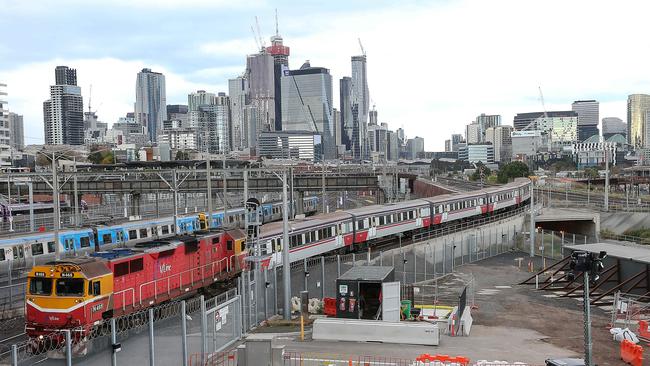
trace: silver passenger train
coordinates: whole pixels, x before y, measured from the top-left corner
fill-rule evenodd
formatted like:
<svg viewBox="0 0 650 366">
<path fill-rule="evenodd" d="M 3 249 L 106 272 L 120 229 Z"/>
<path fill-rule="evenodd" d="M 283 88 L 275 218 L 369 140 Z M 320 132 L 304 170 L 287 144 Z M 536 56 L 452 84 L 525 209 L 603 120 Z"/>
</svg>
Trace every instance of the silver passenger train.
<svg viewBox="0 0 650 366">
<path fill-rule="evenodd" d="M 291 221 L 289 229 L 290 261 L 293 262 L 339 250 L 349 251 L 356 246 L 368 244 L 375 239 L 398 234 L 407 234 L 455 221 L 490 215 L 515 208 L 525 204 L 529 201 L 531 180 L 525 178 L 518 178 L 514 182 L 496 187 L 491 187 L 477 191 L 458 194 L 447 194 L 428 198 L 411 200 L 394 204 L 374 205 L 315 216 L 301 220 Z M 262 226 L 259 240 L 263 257 L 262 266 L 273 266 L 282 263 L 283 233 L 282 223 L 277 222 Z"/>
</svg>

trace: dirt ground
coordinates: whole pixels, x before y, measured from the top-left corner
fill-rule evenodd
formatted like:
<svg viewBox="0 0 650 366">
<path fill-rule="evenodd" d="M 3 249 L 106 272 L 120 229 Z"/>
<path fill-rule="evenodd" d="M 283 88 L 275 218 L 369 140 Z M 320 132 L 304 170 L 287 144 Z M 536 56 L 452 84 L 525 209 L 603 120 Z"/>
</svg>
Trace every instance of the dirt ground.
<svg viewBox="0 0 650 366">
<path fill-rule="evenodd" d="M 476 301 L 478 308 L 472 311 L 475 324 L 489 326 L 501 326 L 523 328 L 534 330 L 546 336 L 541 340 L 559 347 L 571 350 L 579 354 L 583 354 L 583 322 L 582 303 L 572 298 L 549 298 L 551 291 L 536 291 L 533 285 L 517 285 L 531 275 L 526 271 L 525 264 L 521 270 L 516 266 L 515 258 L 520 257 L 526 258 L 524 253 L 510 253 L 458 268 L 459 271 L 473 274 L 477 282 Z M 610 318 L 609 314 L 595 306 L 592 310 L 593 361 L 599 365 L 622 365 L 619 355 L 618 343 L 613 341 L 607 327 Z"/>
</svg>

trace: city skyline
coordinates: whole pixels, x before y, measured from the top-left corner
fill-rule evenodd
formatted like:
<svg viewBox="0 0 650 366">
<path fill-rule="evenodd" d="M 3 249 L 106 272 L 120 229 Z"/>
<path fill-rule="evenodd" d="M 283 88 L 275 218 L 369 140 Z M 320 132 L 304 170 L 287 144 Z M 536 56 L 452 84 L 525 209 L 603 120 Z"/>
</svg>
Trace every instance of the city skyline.
<svg viewBox="0 0 650 366">
<path fill-rule="evenodd" d="M 479 113 L 503 115 L 503 124 L 511 124 L 515 112 L 542 110 L 537 86 L 543 89 L 547 110 L 568 110 L 573 100 L 594 99 L 600 101 L 600 117 L 618 117 L 626 121 L 626 95 L 650 92 L 650 78 L 639 73 L 644 51 L 625 36 L 637 32 L 643 11 L 629 13 L 623 8 L 588 2 L 593 15 L 587 20 L 580 17 L 582 2 L 567 4 L 556 2 L 523 5 L 513 1 L 499 1 L 486 4 L 477 1 L 447 2 L 411 2 L 397 7 L 387 2 L 359 2 L 340 9 L 334 3 L 329 9 L 321 6 L 291 6 L 287 3 L 257 2 L 255 6 L 217 2 L 192 1 L 188 4 L 169 0 L 155 8 L 124 2 L 100 2 L 89 9 L 74 0 L 61 1 L 59 11 L 77 19 L 87 11 L 106 10 L 107 19 L 115 20 L 115 28 L 127 25 L 146 12 L 152 12 L 152 19 L 173 19 L 182 24 L 190 22 L 201 30 L 212 22 L 201 23 L 206 15 L 190 16 L 187 7 L 221 11 L 224 20 L 217 31 L 170 36 L 168 31 L 149 21 L 136 28 L 116 29 L 114 33 L 92 29 L 81 31 L 85 21 L 52 30 L 57 35 L 66 35 L 66 45 L 48 43 L 37 34 L 38 27 L 52 25 L 47 17 L 56 9 L 44 7 L 33 13 L 18 2 L 7 6 L 9 36 L 0 51 L 0 76 L 11 96 L 10 110 L 24 116 L 26 132 L 25 144 L 42 143 L 42 101 L 46 99 L 52 81 L 51 70 L 58 65 L 68 65 L 78 70 L 84 104 L 89 96 L 89 86 L 93 84 L 93 105 L 101 121 L 111 124 L 134 108 L 133 78 L 141 68 L 149 68 L 167 75 L 167 104 L 184 103 L 189 92 L 202 89 L 212 92 L 228 91 L 228 79 L 237 78 L 245 67 L 246 56 L 257 51 L 250 29 L 255 15 L 259 16 L 262 36 L 268 47 L 275 31 L 273 9 L 277 7 L 279 14 L 279 32 L 291 49 L 291 69 L 310 59 L 312 64 L 330 68 L 334 81 L 349 75 L 349 58 L 362 53 L 356 38 L 361 38 L 368 55 L 368 70 L 371 101 L 380 113 L 380 122 L 388 122 L 392 128 L 403 127 L 411 138 L 417 134 L 425 138 L 427 150 L 443 150 L 444 140 L 453 133 L 459 133 Z M 558 30 L 532 27 L 523 19 L 512 19 L 511 12 L 531 13 L 573 23 L 573 28 Z M 495 18 L 490 27 L 482 28 L 480 34 L 470 31 L 455 33 L 459 19 L 468 24 L 486 12 Z M 577 51 L 574 58 L 537 57 L 540 45 L 559 43 L 553 52 Z M 609 20 L 623 15 L 629 20 L 617 27 L 597 27 Z M 477 61 L 468 56 L 488 51 L 500 57 Z M 591 34 L 579 46 L 568 41 L 585 33 Z M 415 62 L 421 58 L 430 60 L 418 75 Z M 524 64 L 510 54 L 531 54 Z M 126 9 L 133 13 L 118 21 L 116 16 Z M 335 89 L 333 105 L 339 106 L 338 93 Z M 142 37 L 119 36 L 127 31 Z M 621 54 L 633 54 L 629 59 L 619 60 Z M 395 26 L 379 27 L 388 20 Z M 13 23 L 20 18 L 25 24 Z M 639 1 L 639 8 L 648 7 Z"/>
</svg>

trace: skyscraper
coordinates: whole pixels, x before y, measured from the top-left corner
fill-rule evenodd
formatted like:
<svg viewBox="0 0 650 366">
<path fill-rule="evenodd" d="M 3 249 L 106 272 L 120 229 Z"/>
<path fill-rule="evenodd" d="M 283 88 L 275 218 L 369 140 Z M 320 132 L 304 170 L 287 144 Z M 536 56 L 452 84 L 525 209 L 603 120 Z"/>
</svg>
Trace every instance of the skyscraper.
<svg viewBox="0 0 650 366">
<path fill-rule="evenodd" d="M 220 93 L 212 99 L 205 100 L 211 104 L 201 104 L 196 107 L 197 124 L 196 128 L 197 134 L 197 150 L 204 152 L 208 152 L 216 154 L 225 154 L 230 152 L 229 133 L 230 111 L 230 102 L 228 97 L 224 93 Z"/>
<path fill-rule="evenodd" d="M 267 131 L 274 130 L 276 125 L 275 103 L 274 66 L 275 58 L 264 50 L 261 52 L 247 57 L 247 65 L 246 78 L 248 81 L 250 99 L 250 103 L 256 110 L 255 116 L 257 117 L 256 126 L 257 135 L 263 131 Z"/>
<path fill-rule="evenodd" d="M 378 125 L 378 112 L 374 109 L 369 111 L 369 125 Z"/>
<path fill-rule="evenodd" d="M 234 79 L 229 80 L 230 111 L 231 115 L 231 142 L 232 150 L 242 150 L 249 147 L 249 129 L 246 109 L 249 104 L 249 99 L 248 81 L 245 77 L 241 76 Z"/>
<path fill-rule="evenodd" d="M 408 139 L 406 144 L 407 158 L 413 160 L 418 158 L 419 153 L 423 153 L 424 151 L 424 139 L 416 136 L 415 138 L 409 139 Z"/>
<path fill-rule="evenodd" d="M 332 159 L 336 157 L 334 120 L 333 118 L 332 79 L 328 69 L 320 67 L 312 67 L 307 61 L 299 70 L 286 70 L 281 80 L 282 100 L 282 126 L 285 131 L 305 131 L 316 132 L 322 136 L 324 159 Z"/>
<path fill-rule="evenodd" d="M 513 126 L 501 125 L 488 128 L 486 131 L 486 142 L 492 143 L 493 147 L 494 157 L 494 162 L 505 163 L 510 162 L 512 155 L 512 141 L 511 134 L 513 130 Z"/>
<path fill-rule="evenodd" d="M 76 69 L 71 69 L 66 66 L 57 66 L 55 70 L 56 85 L 50 86 L 50 99 L 44 102 L 43 107 L 44 117 L 45 144 L 53 144 L 84 145 L 84 140 L 83 102 L 80 88 L 77 84 L 76 73 Z"/>
<path fill-rule="evenodd" d="M 483 112 L 481 115 L 477 116 L 474 122 L 476 124 L 479 126 L 479 141 L 484 143 L 485 139 L 485 134 L 487 129 L 491 127 L 495 127 L 501 125 L 501 115 L 487 115 Z"/>
<path fill-rule="evenodd" d="M 650 109 L 650 95 L 644 94 L 633 94 L 628 96 L 627 111 L 627 135 L 628 143 L 635 149 L 639 148 L 650 147 L 650 142 L 646 135 L 650 130 L 647 125 L 650 121 L 646 120 L 646 114 Z"/>
<path fill-rule="evenodd" d="M 572 102 L 572 110 L 578 114 L 578 141 L 582 142 L 595 135 L 599 135 L 598 125 L 599 119 L 599 102 L 595 100 L 580 100 Z"/>
<path fill-rule="evenodd" d="M 144 126 L 150 141 L 157 142 L 157 135 L 162 132 L 163 122 L 167 120 L 166 109 L 166 94 L 165 77 L 162 73 L 154 72 L 147 68 L 145 68 L 137 74 L 136 89 L 135 117 L 137 122 Z"/>
<path fill-rule="evenodd" d="M 352 151 L 353 142 L 356 136 L 358 136 L 358 128 L 356 132 L 353 124 L 351 104 L 351 77 L 343 77 L 340 81 L 339 89 L 340 97 L 339 99 L 340 105 L 339 109 L 341 114 L 340 122 L 341 138 L 341 143 L 345 146 L 347 151 Z"/>
<path fill-rule="evenodd" d="M 482 132 L 481 125 L 475 122 L 466 125 L 466 131 L 465 138 L 468 144 L 472 144 L 482 142 L 484 141 L 484 137 Z"/>
<path fill-rule="evenodd" d="M 350 101 L 352 113 L 352 121 L 354 128 L 358 130 L 358 134 L 353 136 L 352 147 L 352 154 L 355 159 L 360 160 L 367 158 L 368 149 L 367 134 L 367 130 L 369 106 L 369 94 L 367 78 L 367 60 L 365 55 L 360 56 L 352 56 L 351 61 L 352 65 L 351 84 L 351 96 Z"/>
<path fill-rule="evenodd" d="M 184 128 L 189 126 L 189 111 L 187 105 L 167 105 L 166 110 L 167 118 L 165 122 L 163 129 L 178 128 Z"/>
<path fill-rule="evenodd" d="M 8 95 L 3 90 L 6 86 L 6 84 L 0 83 L 0 166 L 10 166 L 12 162 L 11 153 L 11 141 L 10 136 L 9 121 L 8 116 L 9 112 L 4 108 L 7 102 L 3 100 L 3 96 Z"/>
<path fill-rule="evenodd" d="M 9 129 L 10 135 L 9 142 L 13 149 L 18 150 L 22 150 L 24 147 L 24 133 L 23 116 L 15 113 L 10 112 L 8 117 L 9 125 Z"/>
<path fill-rule="evenodd" d="M 278 26 L 277 11 L 276 14 L 276 34 L 271 37 L 271 46 L 267 47 L 266 50 L 269 54 L 273 56 L 274 64 L 274 68 L 273 72 L 274 78 L 274 94 L 275 127 L 276 132 L 282 130 L 281 101 L 281 79 L 284 69 L 288 69 L 289 67 L 288 59 L 290 54 L 290 48 L 283 45 L 283 38 L 280 36 Z"/>
</svg>

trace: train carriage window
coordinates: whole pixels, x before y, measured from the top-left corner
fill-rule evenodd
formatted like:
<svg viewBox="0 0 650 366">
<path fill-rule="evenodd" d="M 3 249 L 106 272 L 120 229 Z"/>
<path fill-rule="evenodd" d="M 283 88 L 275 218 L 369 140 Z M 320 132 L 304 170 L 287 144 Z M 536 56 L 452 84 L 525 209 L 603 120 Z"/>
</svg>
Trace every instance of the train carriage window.
<svg viewBox="0 0 650 366">
<path fill-rule="evenodd" d="M 55 246 L 55 242 L 52 241 L 47 243 L 48 253 L 54 253 L 56 250 Z M 3 255 L 4 257 L 4 254 Z"/>
<path fill-rule="evenodd" d="M 56 280 L 56 294 L 59 296 L 84 296 L 84 280 L 79 278 L 64 278 Z"/>
<path fill-rule="evenodd" d="M 129 269 L 130 273 L 138 272 L 139 271 L 143 270 L 144 267 L 143 262 L 143 258 L 136 258 L 138 259 L 131 260 L 129 263 Z"/>
<path fill-rule="evenodd" d="M 114 269 L 114 275 L 115 277 L 119 277 L 125 275 L 129 273 L 129 262 L 127 261 L 125 262 L 115 264 Z"/>
<path fill-rule="evenodd" d="M 31 247 L 32 255 L 34 256 L 43 254 L 43 244 L 41 243 L 35 243 L 31 245 Z"/>
<path fill-rule="evenodd" d="M 80 246 L 81 248 L 85 248 L 90 247 L 90 238 L 88 237 L 81 237 L 80 240 Z"/>
<path fill-rule="evenodd" d="M 385 225 L 385 218 L 384 216 L 380 216 L 379 218 L 378 216 L 378 225 L 382 226 Z"/>
<path fill-rule="evenodd" d="M 282 250 L 283 240 L 281 239 L 277 239 L 275 246 L 276 253 L 277 252 L 281 252 Z"/>
<path fill-rule="evenodd" d="M 449 204 L 447 204 L 446 207 L 445 211 L 448 212 L 452 211 L 450 209 L 451 205 Z"/>
<path fill-rule="evenodd" d="M 119 243 L 124 241 L 124 233 L 122 231 L 118 231 L 116 234 L 118 244 Z"/>
<path fill-rule="evenodd" d="M 167 225 L 163 225 L 162 228 L 161 233 L 162 231 L 162 235 L 168 235 L 169 233 L 169 226 Z"/>
<path fill-rule="evenodd" d="M 112 237 L 110 233 L 106 234 L 103 234 L 102 237 L 103 244 L 112 244 Z"/>
<path fill-rule="evenodd" d="M 145 228 L 143 228 L 139 230 L 140 236 L 140 238 L 144 238 L 148 237 L 147 233 L 147 229 Z"/>
<path fill-rule="evenodd" d="M 129 239 L 132 240 L 137 239 L 137 231 L 135 230 L 130 230 L 129 233 Z"/>
<path fill-rule="evenodd" d="M 70 251 L 74 249 L 73 239 L 69 238 L 65 240 L 64 244 L 64 248 L 66 251 Z"/>
</svg>

